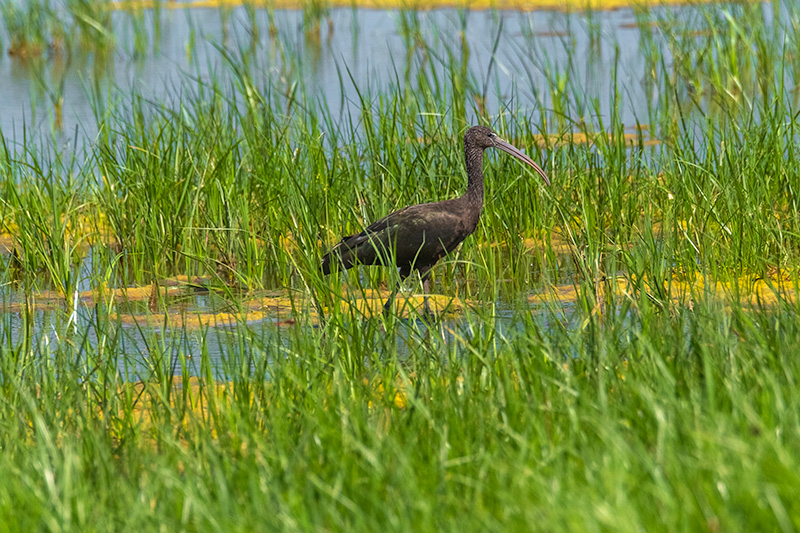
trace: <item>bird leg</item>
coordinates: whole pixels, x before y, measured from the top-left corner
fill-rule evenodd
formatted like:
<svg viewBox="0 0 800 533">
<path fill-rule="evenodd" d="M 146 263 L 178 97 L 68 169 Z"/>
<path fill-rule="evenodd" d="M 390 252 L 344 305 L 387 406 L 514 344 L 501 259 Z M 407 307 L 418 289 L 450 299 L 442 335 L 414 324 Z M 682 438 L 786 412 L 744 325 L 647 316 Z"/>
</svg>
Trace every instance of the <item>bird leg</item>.
<svg viewBox="0 0 800 533">
<path fill-rule="evenodd" d="M 430 272 L 431 268 L 428 268 L 423 271 L 420 271 L 421 278 L 423 291 L 423 318 L 427 320 L 428 319 L 434 319 L 435 316 L 430 307 L 429 302 L 428 294 L 431 280 L 430 277 Z"/>
<path fill-rule="evenodd" d="M 419 271 L 423 289 L 423 316 L 426 320 L 436 318 L 430 307 L 429 303 L 428 294 L 431 280 L 430 279 L 431 266 Z M 395 288 L 386 301 L 383 307 L 383 313 L 385 317 L 389 314 L 392 305 L 397 294 L 401 288 L 402 281 L 410 274 L 401 270 L 401 280 L 396 284 Z"/>
<path fill-rule="evenodd" d="M 401 288 L 403 282 L 410 274 L 412 270 L 408 267 L 401 267 L 399 270 L 400 279 L 397 283 L 394 290 L 389 297 L 385 303 L 383 313 L 384 317 L 388 316 L 393 302 L 397 294 Z"/>
<path fill-rule="evenodd" d="M 391 307 L 396 295 L 401 287 L 401 282 L 398 282 L 395 288 L 385 303 L 383 307 L 383 313 L 384 317 L 388 317 Z"/>
</svg>

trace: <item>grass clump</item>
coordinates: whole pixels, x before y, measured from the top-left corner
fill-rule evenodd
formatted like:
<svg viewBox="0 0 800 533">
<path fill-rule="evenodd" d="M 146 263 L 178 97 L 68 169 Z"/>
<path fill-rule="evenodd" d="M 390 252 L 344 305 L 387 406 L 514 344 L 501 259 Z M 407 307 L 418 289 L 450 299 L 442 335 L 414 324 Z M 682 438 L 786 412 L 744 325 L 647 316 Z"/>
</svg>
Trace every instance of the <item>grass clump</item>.
<svg viewBox="0 0 800 533">
<path fill-rule="evenodd" d="M 598 526 L 625 530 L 795 526 L 797 424 L 796 365 L 788 354 L 799 337 L 795 313 L 788 308 L 768 316 L 747 310 L 698 307 L 671 317 L 651 307 L 633 319 L 618 315 L 591 324 L 578 336 L 568 329 L 544 328 L 526 318 L 514 336 L 491 336 L 492 316 L 470 315 L 466 324 L 485 333 L 469 336 L 469 327 L 460 327 L 451 342 L 410 330 L 408 357 L 398 356 L 383 334 L 371 324 L 329 325 L 325 335 L 303 328 L 265 337 L 242 326 L 229 335 L 208 331 L 202 344 L 221 339 L 228 365 L 216 381 L 206 374 L 209 356 L 182 346 L 183 341 L 148 339 L 147 360 L 131 366 L 145 382 L 134 386 L 122 382 L 109 363 L 125 367 L 135 359 L 121 354 L 119 343 L 128 334 L 101 320 L 96 330 L 105 340 L 106 361 L 94 358 L 94 347 L 78 338 L 56 344 L 39 343 L 27 349 L 5 340 L 3 379 L 15 385 L 6 386 L 2 469 L 9 481 L 3 485 L 4 515 L 23 529 L 25 519 L 100 529 L 114 523 L 148 527 L 156 522 L 176 527 L 315 529 L 319 527 L 369 529 L 388 524 L 398 529 L 506 529 L 540 524 L 567 530 Z M 190 380 L 181 368 L 189 369 L 203 377 Z M 453 353 L 453 341 L 463 343 L 465 351 Z M 264 515 L 241 511 L 259 507 Z"/>
<path fill-rule="evenodd" d="M 575 39 L 565 38 L 548 50 L 533 30 L 510 37 L 498 21 L 486 46 L 494 51 L 493 67 L 477 71 L 467 12 L 457 12 L 453 34 L 405 11 L 398 22 L 407 54 L 385 83 L 361 83 L 346 64 L 339 69 L 342 106 L 335 107 L 304 83 L 304 57 L 277 25 L 267 54 L 251 41 L 215 48 L 222 65 L 209 76 L 189 75 L 161 100 L 93 86 L 97 132 L 80 162 L 26 139 L 21 148 L 5 139 L 0 157 L 2 229 L 15 237 L 0 271 L 5 311 L 0 317 L 0 518 L 9 530 L 46 529 L 395 530 L 792 530 L 799 527 L 798 492 L 798 320 L 795 97 L 783 39 L 794 35 L 789 25 L 747 5 L 714 5 L 636 15 L 637 28 L 658 28 L 641 40 L 646 86 L 658 89 L 635 114 L 625 97 L 634 90 L 616 43 L 606 44 L 594 18 L 583 32 L 592 51 L 614 51 L 611 75 L 589 84 Z M 404 205 L 456 196 L 464 190 L 462 133 L 475 122 L 485 122 L 543 163 L 554 183 L 549 189 L 506 158 L 486 157 L 486 204 L 478 232 L 435 270 L 434 291 L 465 303 L 459 315 L 430 323 L 417 320 L 409 305 L 385 318 L 365 310 L 397 277 L 390 269 L 355 269 L 330 278 L 319 273 L 319 257 L 339 238 Z M 525 58 L 506 94 L 501 75 L 513 68 L 498 51 L 510 39 Z M 704 34 L 691 36 L 678 24 L 689 16 Z M 65 303 L 40 305 L 48 288 Z M 780 64 L 783 74 L 763 76 Z"/>
</svg>

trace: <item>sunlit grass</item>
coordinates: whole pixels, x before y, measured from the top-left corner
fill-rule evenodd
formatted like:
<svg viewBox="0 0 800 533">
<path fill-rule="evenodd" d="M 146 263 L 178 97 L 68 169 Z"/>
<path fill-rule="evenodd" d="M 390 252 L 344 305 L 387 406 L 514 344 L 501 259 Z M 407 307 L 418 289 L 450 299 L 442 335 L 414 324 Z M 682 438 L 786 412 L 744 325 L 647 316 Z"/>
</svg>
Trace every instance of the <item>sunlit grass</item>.
<svg viewBox="0 0 800 533">
<path fill-rule="evenodd" d="M 275 27 L 275 78 L 256 39 L 241 49 L 217 43 L 223 66 L 205 78 L 186 76 L 174 104 L 93 85 L 97 135 L 85 144 L 86 161 L 75 162 L 56 142 L 4 138 L 0 159 L 0 238 L 3 309 L 0 324 L 0 517 L 4 530 L 419 530 L 786 530 L 800 528 L 798 464 L 800 437 L 798 274 L 797 143 L 793 20 L 767 18 L 762 5 L 711 5 L 684 10 L 637 11 L 646 79 L 630 81 L 614 67 L 599 83 L 606 84 L 609 112 L 575 72 L 585 61 L 565 38 L 563 59 L 544 53 L 534 33 L 518 36 L 523 68 L 512 94 L 496 95 L 472 68 L 466 39 L 442 37 L 446 50 L 420 39 L 420 19 L 410 10 L 397 19 L 409 66 L 398 64 L 388 87 L 358 87 L 347 113 L 334 114 L 324 99 L 307 96 L 295 34 Z M 391 314 L 379 311 L 397 276 L 388 268 L 361 268 L 323 278 L 319 257 L 340 238 L 403 205 L 455 197 L 465 189 L 462 134 L 477 121 L 488 124 L 544 165 L 554 184 L 548 188 L 514 161 L 493 154 L 486 157 L 486 204 L 477 232 L 434 270 L 434 319 L 421 320 L 419 284 L 411 278 Z M 70 2 L 80 26 L 72 38 L 110 49 L 112 20 L 92 2 Z M 621 107 L 632 82 L 657 87 L 639 124 L 623 124 Z M 132 54 L 144 58 L 147 41 L 138 40 Z M 147 18 L 138 13 L 134 25 L 143 37 Z M 543 93 L 524 76 L 548 83 Z M 342 68 L 341 86 L 356 84 Z"/>
</svg>

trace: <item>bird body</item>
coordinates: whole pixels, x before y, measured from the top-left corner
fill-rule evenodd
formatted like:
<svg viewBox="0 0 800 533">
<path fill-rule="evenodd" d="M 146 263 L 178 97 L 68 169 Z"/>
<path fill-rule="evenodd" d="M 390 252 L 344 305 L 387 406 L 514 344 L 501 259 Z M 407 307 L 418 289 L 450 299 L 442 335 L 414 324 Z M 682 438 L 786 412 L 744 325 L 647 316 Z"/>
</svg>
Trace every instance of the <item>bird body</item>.
<svg viewBox="0 0 800 533">
<path fill-rule="evenodd" d="M 373 223 L 360 233 L 345 237 L 323 258 L 322 267 L 323 274 L 329 274 L 334 260 L 338 260 L 345 270 L 358 264 L 369 265 L 398 266 L 403 278 L 407 277 L 415 266 L 420 270 L 428 264 L 432 266 L 447 254 L 455 250 L 460 243 L 476 229 L 480 213 L 480 206 L 477 212 L 465 208 L 463 198 L 415 205 L 396 211 Z M 474 215 L 465 218 L 464 212 Z"/>
<path fill-rule="evenodd" d="M 402 280 L 409 276 L 413 270 L 418 270 L 422 279 L 425 293 L 427 293 L 430 269 L 444 256 L 452 252 L 477 228 L 483 204 L 483 180 L 482 163 L 484 150 L 491 147 L 502 149 L 535 169 L 549 186 L 549 179 L 542 169 L 527 156 L 513 146 L 499 138 L 488 127 L 476 126 L 468 130 L 464 138 L 465 155 L 468 179 L 467 191 L 460 197 L 442 201 L 414 205 L 394 212 L 371 224 L 360 233 L 345 237 L 323 257 L 321 266 L 323 274 L 329 274 L 335 261 L 345 270 L 357 265 L 397 266 Z M 398 290 L 399 284 L 383 307 L 387 312 Z"/>
</svg>

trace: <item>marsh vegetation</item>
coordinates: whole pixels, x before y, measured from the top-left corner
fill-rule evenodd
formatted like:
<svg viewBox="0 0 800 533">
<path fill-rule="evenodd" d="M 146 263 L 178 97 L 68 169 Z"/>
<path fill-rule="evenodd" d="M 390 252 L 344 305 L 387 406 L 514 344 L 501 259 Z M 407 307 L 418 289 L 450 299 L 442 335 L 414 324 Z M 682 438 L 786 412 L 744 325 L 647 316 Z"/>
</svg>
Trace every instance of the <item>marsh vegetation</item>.
<svg viewBox="0 0 800 533">
<path fill-rule="evenodd" d="M 3 116 L 25 109 L 24 121 L 0 118 L 0 284 L 0 521 L 6 530 L 453 530 L 794 530 L 800 527 L 800 438 L 798 262 L 800 231 L 797 115 L 800 24 L 796 3 L 723 3 L 567 13 L 332 9 L 325 2 L 289 12 L 255 5 L 178 9 L 168 1 L 113 10 L 105 1 L 1 1 L 0 66 L 23 91 L 4 93 Z M 376 312 L 399 276 L 389 269 L 357 269 L 323 278 L 319 259 L 337 239 L 404 205 L 459 196 L 466 188 L 462 136 L 473 124 L 487 124 L 542 165 L 552 180 L 551 188 L 506 157 L 486 163 L 486 204 L 476 233 L 432 271 L 436 323 L 418 321 L 420 287 L 410 279 L 393 315 Z M 391 61 L 369 63 L 383 49 Z"/>
</svg>

